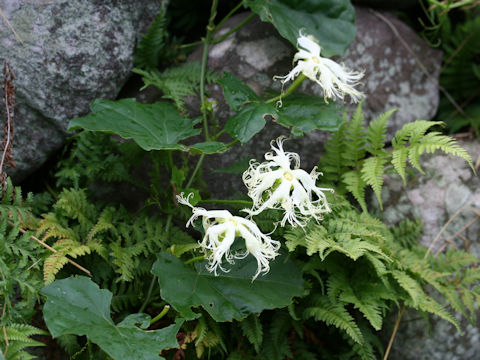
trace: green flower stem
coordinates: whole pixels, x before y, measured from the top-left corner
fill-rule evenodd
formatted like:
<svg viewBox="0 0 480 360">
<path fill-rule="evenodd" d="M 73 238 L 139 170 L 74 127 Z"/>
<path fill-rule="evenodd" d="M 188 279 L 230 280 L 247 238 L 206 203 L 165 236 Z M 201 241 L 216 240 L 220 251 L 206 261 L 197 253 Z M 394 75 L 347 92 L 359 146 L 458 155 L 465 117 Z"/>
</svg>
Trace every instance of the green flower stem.
<svg viewBox="0 0 480 360">
<path fill-rule="evenodd" d="M 243 205 L 252 206 L 253 202 L 249 200 L 226 200 L 212 199 L 208 199 L 206 200 L 202 200 L 201 203 L 208 203 L 227 204 L 234 204 Z"/>
<path fill-rule="evenodd" d="M 158 278 L 155 274 L 152 278 L 147 294 L 143 303 L 139 310 L 139 313 L 142 313 L 145 309 L 149 302 L 153 291 L 153 288 L 157 279 Z M 169 215 L 168 215 L 166 224 L 165 229 L 165 233 L 168 235 L 171 226 L 172 220 L 173 215 L 171 214 Z"/>
<path fill-rule="evenodd" d="M 211 42 L 214 44 L 221 42 L 227 38 L 232 34 L 242 27 L 252 19 L 254 18 L 256 14 L 254 13 L 252 13 L 246 18 L 236 26 L 229 31 L 223 35 L 217 38 L 216 38 Z"/>
<path fill-rule="evenodd" d="M 243 1 L 241 1 L 222 19 L 215 27 L 215 31 L 217 31 L 232 15 L 243 6 Z"/>
<path fill-rule="evenodd" d="M 213 140 L 217 140 L 222 134 L 226 132 L 225 128 L 221 130 L 216 134 L 216 135 Z"/>
<path fill-rule="evenodd" d="M 297 77 L 287 90 L 286 90 L 284 94 L 283 92 L 279 95 L 264 102 L 267 103 L 272 103 L 282 99 L 283 98 L 289 96 L 294 90 L 300 86 L 300 85 L 307 77 L 302 73 Z"/>
<path fill-rule="evenodd" d="M 227 149 L 229 149 L 239 142 L 239 141 L 240 140 L 236 139 L 234 140 L 228 144 L 226 146 Z"/>
<path fill-rule="evenodd" d="M 214 20 L 216 15 L 216 11 L 218 3 L 218 0 L 213 0 L 211 8 L 209 21 L 207 27 L 207 31 L 206 36 L 204 40 L 204 45 L 201 65 L 200 82 L 200 89 L 201 107 L 205 137 L 205 141 L 209 141 L 208 124 L 207 112 L 205 102 L 205 79 L 206 69 L 208 57 L 208 51 L 212 36 L 215 29 Z"/>
<path fill-rule="evenodd" d="M 196 165 L 188 182 L 185 187 L 185 188 L 189 188 L 191 185 L 196 175 L 202 164 L 205 157 L 205 154 L 201 154 L 199 159 Z"/>
<path fill-rule="evenodd" d="M 233 29 L 228 32 L 228 33 L 223 35 L 219 38 L 213 39 L 212 44 L 216 44 L 222 41 L 243 26 L 255 16 L 252 14 Z M 240 1 L 218 24 L 215 27 L 214 33 L 219 30 L 222 25 L 237 11 L 242 7 L 244 1 Z M 201 41 L 191 42 L 193 43 L 183 44 L 178 47 L 181 49 L 197 46 L 203 44 L 204 42 L 202 39 Z"/>
<path fill-rule="evenodd" d="M 192 43 L 183 44 L 178 46 L 179 49 L 183 49 L 196 46 L 203 44 L 203 40 L 199 40 L 201 41 L 192 42 Z"/>
<path fill-rule="evenodd" d="M 166 315 L 170 308 L 170 305 L 165 305 L 163 309 L 157 316 L 150 320 L 150 325 L 154 324 L 156 322 L 162 318 Z"/>
<path fill-rule="evenodd" d="M 187 265 L 194 262 L 198 261 L 202 261 L 206 258 L 205 257 L 204 255 L 200 255 L 202 256 L 198 256 L 188 260 L 184 262 L 184 265 Z"/>
</svg>

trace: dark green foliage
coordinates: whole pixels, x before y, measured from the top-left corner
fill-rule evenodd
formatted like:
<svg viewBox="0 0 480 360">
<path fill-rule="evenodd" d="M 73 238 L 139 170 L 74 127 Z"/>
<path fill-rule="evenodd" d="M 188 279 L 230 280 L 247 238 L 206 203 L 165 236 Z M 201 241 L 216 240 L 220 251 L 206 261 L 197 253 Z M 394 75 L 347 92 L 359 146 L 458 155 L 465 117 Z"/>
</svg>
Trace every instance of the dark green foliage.
<svg viewBox="0 0 480 360">
<path fill-rule="evenodd" d="M 263 328 L 258 316 L 252 314 L 242 321 L 240 322 L 240 326 L 244 335 L 245 335 L 249 342 L 253 345 L 256 352 L 258 353 L 263 340 Z"/>
<path fill-rule="evenodd" d="M 397 226 L 390 227 L 390 231 L 392 234 L 396 242 L 398 242 L 405 248 L 410 248 L 416 245 L 418 241 L 422 234 L 423 229 L 423 225 L 419 219 L 412 220 L 406 219 L 395 225 Z"/>
<path fill-rule="evenodd" d="M 39 297 L 38 293 L 42 286 L 40 266 L 44 250 L 31 238 L 32 232 L 24 230 L 35 223 L 30 206 L 32 198 L 30 193 L 25 200 L 21 197 L 21 188 L 12 186 L 11 180 L 7 179 L 7 185 L 0 203 L 0 297 L 2 306 L 1 310 L 1 325 L 5 330 L 0 337 L 0 350 L 7 360 L 28 359 L 35 358 L 25 351 L 26 347 L 37 346 L 42 346 L 43 344 L 32 339 L 32 335 L 44 334 L 44 332 L 34 327 L 23 323 L 30 320 L 34 313 L 34 307 Z M 8 347 L 4 337 L 8 338 Z"/>
<path fill-rule="evenodd" d="M 264 359 L 273 360 L 282 360 L 286 357 L 291 357 L 293 356 L 290 348 L 288 339 L 289 331 L 292 326 L 292 320 L 287 311 L 277 311 L 268 324 L 264 336 L 264 342 L 262 348 L 262 355 Z"/>
<path fill-rule="evenodd" d="M 57 187 L 72 187 L 78 189 L 90 185 L 93 181 L 98 180 L 107 182 L 132 181 L 129 171 L 133 165 L 140 160 L 142 155 L 135 143 L 126 143 L 121 146 L 113 139 L 112 135 L 98 132 L 82 131 L 71 138 L 67 153 L 67 157 L 58 162 L 57 169 L 59 170 L 55 173 Z"/>
<path fill-rule="evenodd" d="M 132 216 L 123 208 L 118 209 L 111 206 L 103 209 L 97 209 L 88 199 L 85 189 L 71 189 L 62 191 L 53 207 L 53 211 L 43 216 L 36 233 L 45 241 L 53 241 L 52 246 L 57 252 L 52 254 L 45 260 L 44 269 L 44 279 L 46 283 L 52 282 L 57 274 L 68 261 L 69 256 L 74 258 L 92 253 L 96 253 L 105 261 L 109 263 L 116 274 L 116 281 L 131 281 L 137 276 L 147 274 L 155 258 L 154 254 L 170 246 L 174 243 L 183 243 L 188 236 L 179 230 L 175 230 L 176 237 L 173 241 L 165 230 L 164 222 L 158 218 L 151 218 L 144 215 L 136 217 Z"/>
<path fill-rule="evenodd" d="M 438 122 L 419 120 L 405 124 L 395 135 L 392 141 L 393 150 L 385 150 L 385 137 L 387 120 L 393 114 L 394 110 L 382 114 L 372 121 L 367 128 L 360 103 L 350 121 L 344 123 L 326 144 L 326 152 L 320 162 L 321 168 L 325 174 L 324 180 L 336 183 L 336 189 L 338 193 L 350 192 L 359 204 L 364 212 L 368 211 L 365 199 L 365 189 L 369 185 L 373 190 L 382 209 L 381 191 L 383 186 L 383 177 L 387 170 L 393 164 L 393 170 L 400 175 L 405 183 L 407 161 L 419 171 L 423 172 L 419 162 L 419 157 L 424 153 L 432 153 L 438 150 L 463 158 L 473 167 L 469 154 L 456 143 L 455 139 L 445 136 L 438 132 L 426 133 L 431 127 L 442 124 Z"/>
<path fill-rule="evenodd" d="M 161 60 L 164 59 L 171 58 L 172 52 L 168 45 L 169 39 L 169 35 L 167 29 L 167 23 L 166 12 L 167 2 L 162 2 L 161 10 L 147 31 L 143 36 L 136 50 L 135 65 L 140 68 L 149 70 L 156 69 L 159 65 Z"/>
<path fill-rule="evenodd" d="M 476 92 L 480 86 L 480 66 L 478 62 L 478 56 L 480 56 L 480 49 L 478 45 L 480 42 L 480 18 L 476 16 L 457 26 L 454 31 L 448 34 L 442 43 L 442 49 L 444 52 L 444 62 L 440 80 L 441 85 L 456 99 L 459 100 L 468 98 Z"/>
<path fill-rule="evenodd" d="M 30 192 L 25 199 L 22 196 L 22 191 L 20 187 L 14 187 L 10 178 L 7 177 L 5 189 L 0 183 L 0 216 L 4 219 L 8 219 L 12 221 L 28 224 L 30 221 L 34 221 L 30 213 L 33 196 Z"/>
<path fill-rule="evenodd" d="M 11 323 L 5 327 L 5 331 L 0 338 L 0 350 L 3 354 L 5 360 L 25 360 L 36 359 L 36 357 L 27 352 L 27 348 L 41 346 L 45 346 L 45 344 L 33 339 L 32 336 L 37 335 L 45 335 L 49 333 L 30 325 L 15 323 Z M 7 348 L 5 341 L 5 335 L 7 338 L 9 343 Z"/>
<path fill-rule="evenodd" d="M 199 62 L 192 62 L 176 67 L 169 68 L 162 73 L 155 69 L 149 70 L 133 69 L 133 72 L 141 75 L 146 87 L 152 85 L 161 90 L 164 98 L 172 100 L 178 109 L 182 112 L 186 112 L 185 103 L 185 97 L 194 95 L 199 91 L 200 81 L 200 75 L 201 71 Z M 210 70 L 206 74 L 206 83 L 210 83 L 214 82 L 218 79 L 218 75 L 214 71 Z"/>
<path fill-rule="evenodd" d="M 466 15 L 466 21 L 455 26 L 453 30 L 444 33 L 441 45 L 443 52 L 443 59 L 442 69 L 440 75 L 440 83 L 456 102 L 461 107 L 462 111 L 458 112 L 458 107 L 454 106 L 451 100 L 445 97 L 441 98 L 437 119 L 444 121 L 447 125 L 450 132 L 459 132 L 464 128 L 470 126 L 474 129 L 477 138 L 480 134 L 480 107 L 479 102 L 480 94 L 478 90 L 480 87 L 480 67 L 478 59 L 480 55 L 480 49 L 478 45 L 480 42 L 480 18 L 474 15 L 474 10 L 471 13 Z"/>
<path fill-rule="evenodd" d="M 434 314 L 454 324 L 458 328 L 457 322 L 448 310 L 460 311 L 469 318 L 473 318 L 473 302 L 480 297 L 479 283 L 480 275 L 473 270 L 478 264 L 479 260 L 472 255 L 459 250 L 449 250 L 446 254 L 437 257 L 425 256 L 427 249 L 413 241 L 422 233 L 419 222 L 405 221 L 397 227 L 388 229 L 384 224 L 366 213 L 359 213 L 346 202 L 338 198 L 331 214 L 326 215 L 321 224 L 310 224 L 306 230 L 293 228 L 285 234 L 286 244 L 290 251 L 300 252 L 303 247 L 308 256 L 319 255 L 318 259 L 312 258 L 305 270 L 305 274 L 310 280 L 310 295 L 302 301 L 303 317 L 317 320 L 336 327 L 347 335 L 357 345 L 353 347 L 359 359 L 373 359 L 373 337 L 364 335 L 372 329 L 380 330 L 386 313 L 402 303 L 421 312 Z M 446 305 L 437 302 L 426 290 L 427 284 L 437 293 Z M 364 327 L 360 326 L 359 318 L 363 318 L 368 325 Z"/>
</svg>

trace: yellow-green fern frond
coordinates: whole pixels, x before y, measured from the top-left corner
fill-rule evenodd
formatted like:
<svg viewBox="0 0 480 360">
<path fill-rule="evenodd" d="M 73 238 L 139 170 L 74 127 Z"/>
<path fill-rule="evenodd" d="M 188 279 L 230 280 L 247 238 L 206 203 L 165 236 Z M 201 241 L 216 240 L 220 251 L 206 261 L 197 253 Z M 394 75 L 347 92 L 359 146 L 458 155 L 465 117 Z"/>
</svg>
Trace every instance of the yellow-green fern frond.
<svg viewBox="0 0 480 360">
<path fill-rule="evenodd" d="M 338 302 L 334 303 L 330 302 L 328 298 L 323 296 L 320 296 L 315 299 L 314 306 L 307 307 L 304 312 L 304 317 L 307 318 L 311 317 L 318 321 L 323 321 L 328 325 L 332 325 L 348 334 L 354 341 L 360 344 L 363 344 L 364 340 L 361 332 L 354 319 L 345 308 L 343 304 Z"/>
</svg>

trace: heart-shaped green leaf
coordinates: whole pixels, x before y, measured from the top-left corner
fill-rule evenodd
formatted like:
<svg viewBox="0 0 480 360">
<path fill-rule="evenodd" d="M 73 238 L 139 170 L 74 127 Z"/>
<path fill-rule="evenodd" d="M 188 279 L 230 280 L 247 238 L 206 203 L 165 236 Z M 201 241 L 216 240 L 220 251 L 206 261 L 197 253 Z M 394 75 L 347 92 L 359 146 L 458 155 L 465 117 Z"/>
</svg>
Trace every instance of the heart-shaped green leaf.
<svg viewBox="0 0 480 360">
<path fill-rule="evenodd" d="M 276 111 L 274 105 L 262 103 L 254 103 L 247 105 L 238 113 L 227 121 L 224 129 L 233 137 L 244 143 L 248 142 L 253 136 L 264 128 L 265 124 L 265 116 L 271 116 L 276 118 Z"/>
<path fill-rule="evenodd" d="M 146 331 L 135 326 L 136 322 L 145 325 L 149 316 L 145 314 L 131 314 L 116 326 L 110 316 L 110 308 L 112 293 L 107 290 L 103 290 L 87 277 L 78 276 L 56 281 L 42 289 L 42 293 L 48 297 L 43 310 L 45 323 L 54 338 L 65 334 L 86 335 L 92 342 L 97 344 L 110 356 L 116 360 L 132 359 L 141 360 L 147 360 L 164 359 L 158 355 L 163 349 L 178 347 L 176 337 L 182 321 L 160 330 Z"/>
<path fill-rule="evenodd" d="M 313 130 L 336 131 L 344 121 L 341 115 L 342 108 L 336 104 L 326 104 L 322 98 L 298 94 L 288 97 L 283 101 L 283 105 L 278 111 L 278 117 L 277 122 L 282 125 L 290 128 L 293 135 L 300 136 Z"/>
<path fill-rule="evenodd" d="M 82 129 L 93 131 L 101 131 L 114 133 L 126 139 L 132 139 L 141 147 L 146 150 L 158 150 L 162 149 L 181 150 L 187 151 L 189 149 L 183 145 L 179 144 L 179 141 L 199 134 L 201 130 L 193 128 L 192 121 L 180 115 L 174 105 L 166 102 L 158 102 L 154 104 L 143 104 L 135 101 L 135 99 L 123 99 L 118 101 L 96 100 L 92 103 L 91 108 L 92 113 L 86 116 L 71 120 L 69 126 L 69 130 Z"/>
<path fill-rule="evenodd" d="M 244 84 L 242 82 L 239 78 L 232 74 L 224 71 L 222 78 L 218 81 L 222 87 L 225 99 L 232 110 L 239 111 L 243 105 L 250 102 L 259 101 L 259 98 L 251 88 Z"/>
<path fill-rule="evenodd" d="M 228 273 L 220 273 L 216 276 L 205 269 L 205 263 L 197 263 L 195 268 L 187 267 L 177 258 L 167 253 L 160 253 L 152 269 L 152 273 L 158 276 L 162 298 L 169 303 L 187 319 L 193 319 L 200 316 L 192 311 L 191 307 L 201 306 L 217 321 L 229 321 L 233 319 L 240 320 L 252 313 L 258 313 L 266 309 L 285 307 L 291 303 L 294 296 L 300 296 L 303 291 L 303 282 L 301 273 L 294 264 L 285 260 L 284 256 L 281 256 L 271 263 L 270 272 L 252 282 L 252 277 L 258 267 L 254 257 L 249 256 L 245 259 L 236 261 Z"/>
<path fill-rule="evenodd" d="M 244 0 L 244 5 L 248 6 L 254 12 L 258 14 L 263 21 L 272 23 L 283 37 L 288 39 L 295 47 L 300 31 L 305 35 L 313 35 L 317 40 L 322 48 L 322 55 L 329 57 L 335 55 L 342 55 L 350 44 L 355 39 L 356 29 L 354 22 L 354 9 L 349 0 L 307 0 L 303 1 L 291 0 Z"/>
</svg>

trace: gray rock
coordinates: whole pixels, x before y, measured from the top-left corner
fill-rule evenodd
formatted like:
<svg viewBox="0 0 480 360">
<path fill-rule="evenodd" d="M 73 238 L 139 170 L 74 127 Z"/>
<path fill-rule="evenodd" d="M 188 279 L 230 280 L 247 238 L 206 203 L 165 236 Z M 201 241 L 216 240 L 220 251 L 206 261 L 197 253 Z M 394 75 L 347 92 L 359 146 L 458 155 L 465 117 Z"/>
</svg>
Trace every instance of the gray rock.
<svg viewBox="0 0 480 360">
<path fill-rule="evenodd" d="M 19 42 L 4 21 L 0 19 L 0 59 L 9 61 L 15 74 L 16 100 L 14 155 L 17 165 L 16 169 L 7 169 L 7 173 L 19 181 L 40 166 L 50 154 L 63 144 L 69 119 L 86 114 L 89 110 L 89 104 L 96 98 L 115 98 L 129 75 L 133 62 L 133 54 L 136 43 L 159 10 L 163 0 L 143 0 L 134 2 L 125 0 L 109 1 L 87 0 L 3 0 L 1 9 L 23 42 Z"/>
<path fill-rule="evenodd" d="M 393 344 L 392 350 L 389 359 L 394 360 L 473 360 L 480 359 L 480 322 L 478 321 L 473 325 L 459 314 L 455 316 L 461 327 L 463 334 L 461 335 L 451 323 L 437 317 L 433 317 L 428 326 L 418 312 L 406 311 L 403 317 Z"/>
<path fill-rule="evenodd" d="M 419 218 L 424 224 L 424 233 L 419 243 L 429 247 L 434 239 L 439 238 L 432 248 L 434 253 L 442 248 L 451 240 L 459 248 L 465 247 L 480 258 L 480 221 L 473 223 L 463 231 L 461 230 L 480 215 L 480 179 L 463 159 L 451 155 L 425 155 L 421 157 L 421 165 L 426 175 L 416 174 L 415 178 L 407 182 L 406 188 L 398 176 L 386 176 L 385 181 L 385 188 L 382 194 L 384 205 L 384 218 L 387 223 L 394 224 L 405 218 Z M 480 154 L 480 145 L 477 141 L 460 143 L 469 153 L 474 161 Z M 444 229 L 444 225 L 450 220 L 448 226 Z M 463 236 L 466 240 L 462 239 L 459 235 Z"/>
<path fill-rule="evenodd" d="M 424 246 L 430 246 L 435 239 L 439 238 L 432 248 L 433 255 L 448 245 L 471 251 L 475 256 L 480 257 L 480 220 L 480 184 L 480 180 L 464 160 L 449 155 L 432 155 L 421 158 L 421 165 L 426 175 L 416 176 L 408 181 L 406 188 L 397 176 L 388 176 L 385 180 L 385 187 L 383 197 L 385 208 L 384 214 L 386 222 L 393 224 L 406 218 L 420 218 L 424 224 L 424 233 L 420 241 Z M 464 333 L 460 335 L 452 324 L 435 317 L 432 319 L 431 326 L 427 327 L 423 319 L 416 313 L 406 313 L 396 337 L 391 356 L 391 360 L 449 360 L 480 359 L 480 321 L 472 325 L 458 314 L 456 316 Z M 459 143 L 470 153 L 474 161 L 480 157 L 480 143 L 476 141 Z"/>
<path fill-rule="evenodd" d="M 390 136 L 404 124 L 417 119 L 431 119 L 436 111 L 438 103 L 437 79 L 440 67 L 441 53 L 432 49 L 406 25 L 387 13 L 381 13 L 397 30 L 400 35 L 414 50 L 418 58 L 431 73 L 430 77 L 425 75 L 416 61 L 408 52 L 386 23 L 368 10 L 357 6 L 356 13 L 357 36 L 343 57 L 337 60 L 346 64 L 350 69 L 365 69 L 364 88 L 367 97 L 363 106 L 366 119 L 370 119 L 394 107 L 400 110 L 391 117 L 389 132 Z M 208 59 L 208 66 L 219 71 L 227 71 L 235 74 L 260 95 L 267 89 L 281 91 L 281 82 L 272 80 L 274 75 L 285 75 L 291 70 L 293 56 L 296 50 L 289 42 L 282 38 L 271 24 L 262 22 L 258 18 L 254 18 L 237 32 L 224 41 L 211 47 Z M 204 175 L 209 183 L 214 183 L 215 197 L 228 197 L 234 195 L 234 190 L 244 194 L 244 187 L 239 177 L 222 174 L 212 174 L 213 170 L 229 165 L 242 157 L 255 158 L 262 161 L 264 152 L 269 151 L 269 142 L 281 134 L 288 134 L 287 130 L 269 121 L 264 130 L 255 136 L 248 144 L 233 148 L 226 154 L 207 157 Z M 285 144 L 287 150 L 300 153 L 305 169 L 309 170 L 317 163 L 327 135 L 323 132 L 315 131 L 299 139 L 293 139 Z M 216 116 L 222 123 L 234 114 L 226 106 L 219 86 L 212 86 L 210 90 L 210 96 L 217 101 Z M 300 87 L 298 91 L 316 95 L 323 101 L 323 96 L 320 86 L 306 79 Z M 222 35 L 242 21 L 248 14 L 240 14 L 230 19 L 217 36 Z M 199 60 L 201 56 L 201 48 L 191 55 L 190 60 Z M 191 100 L 190 105 L 198 109 L 198 102 Z M 350 105 L 352 110 L 356 105 Z"/>
</svg>

